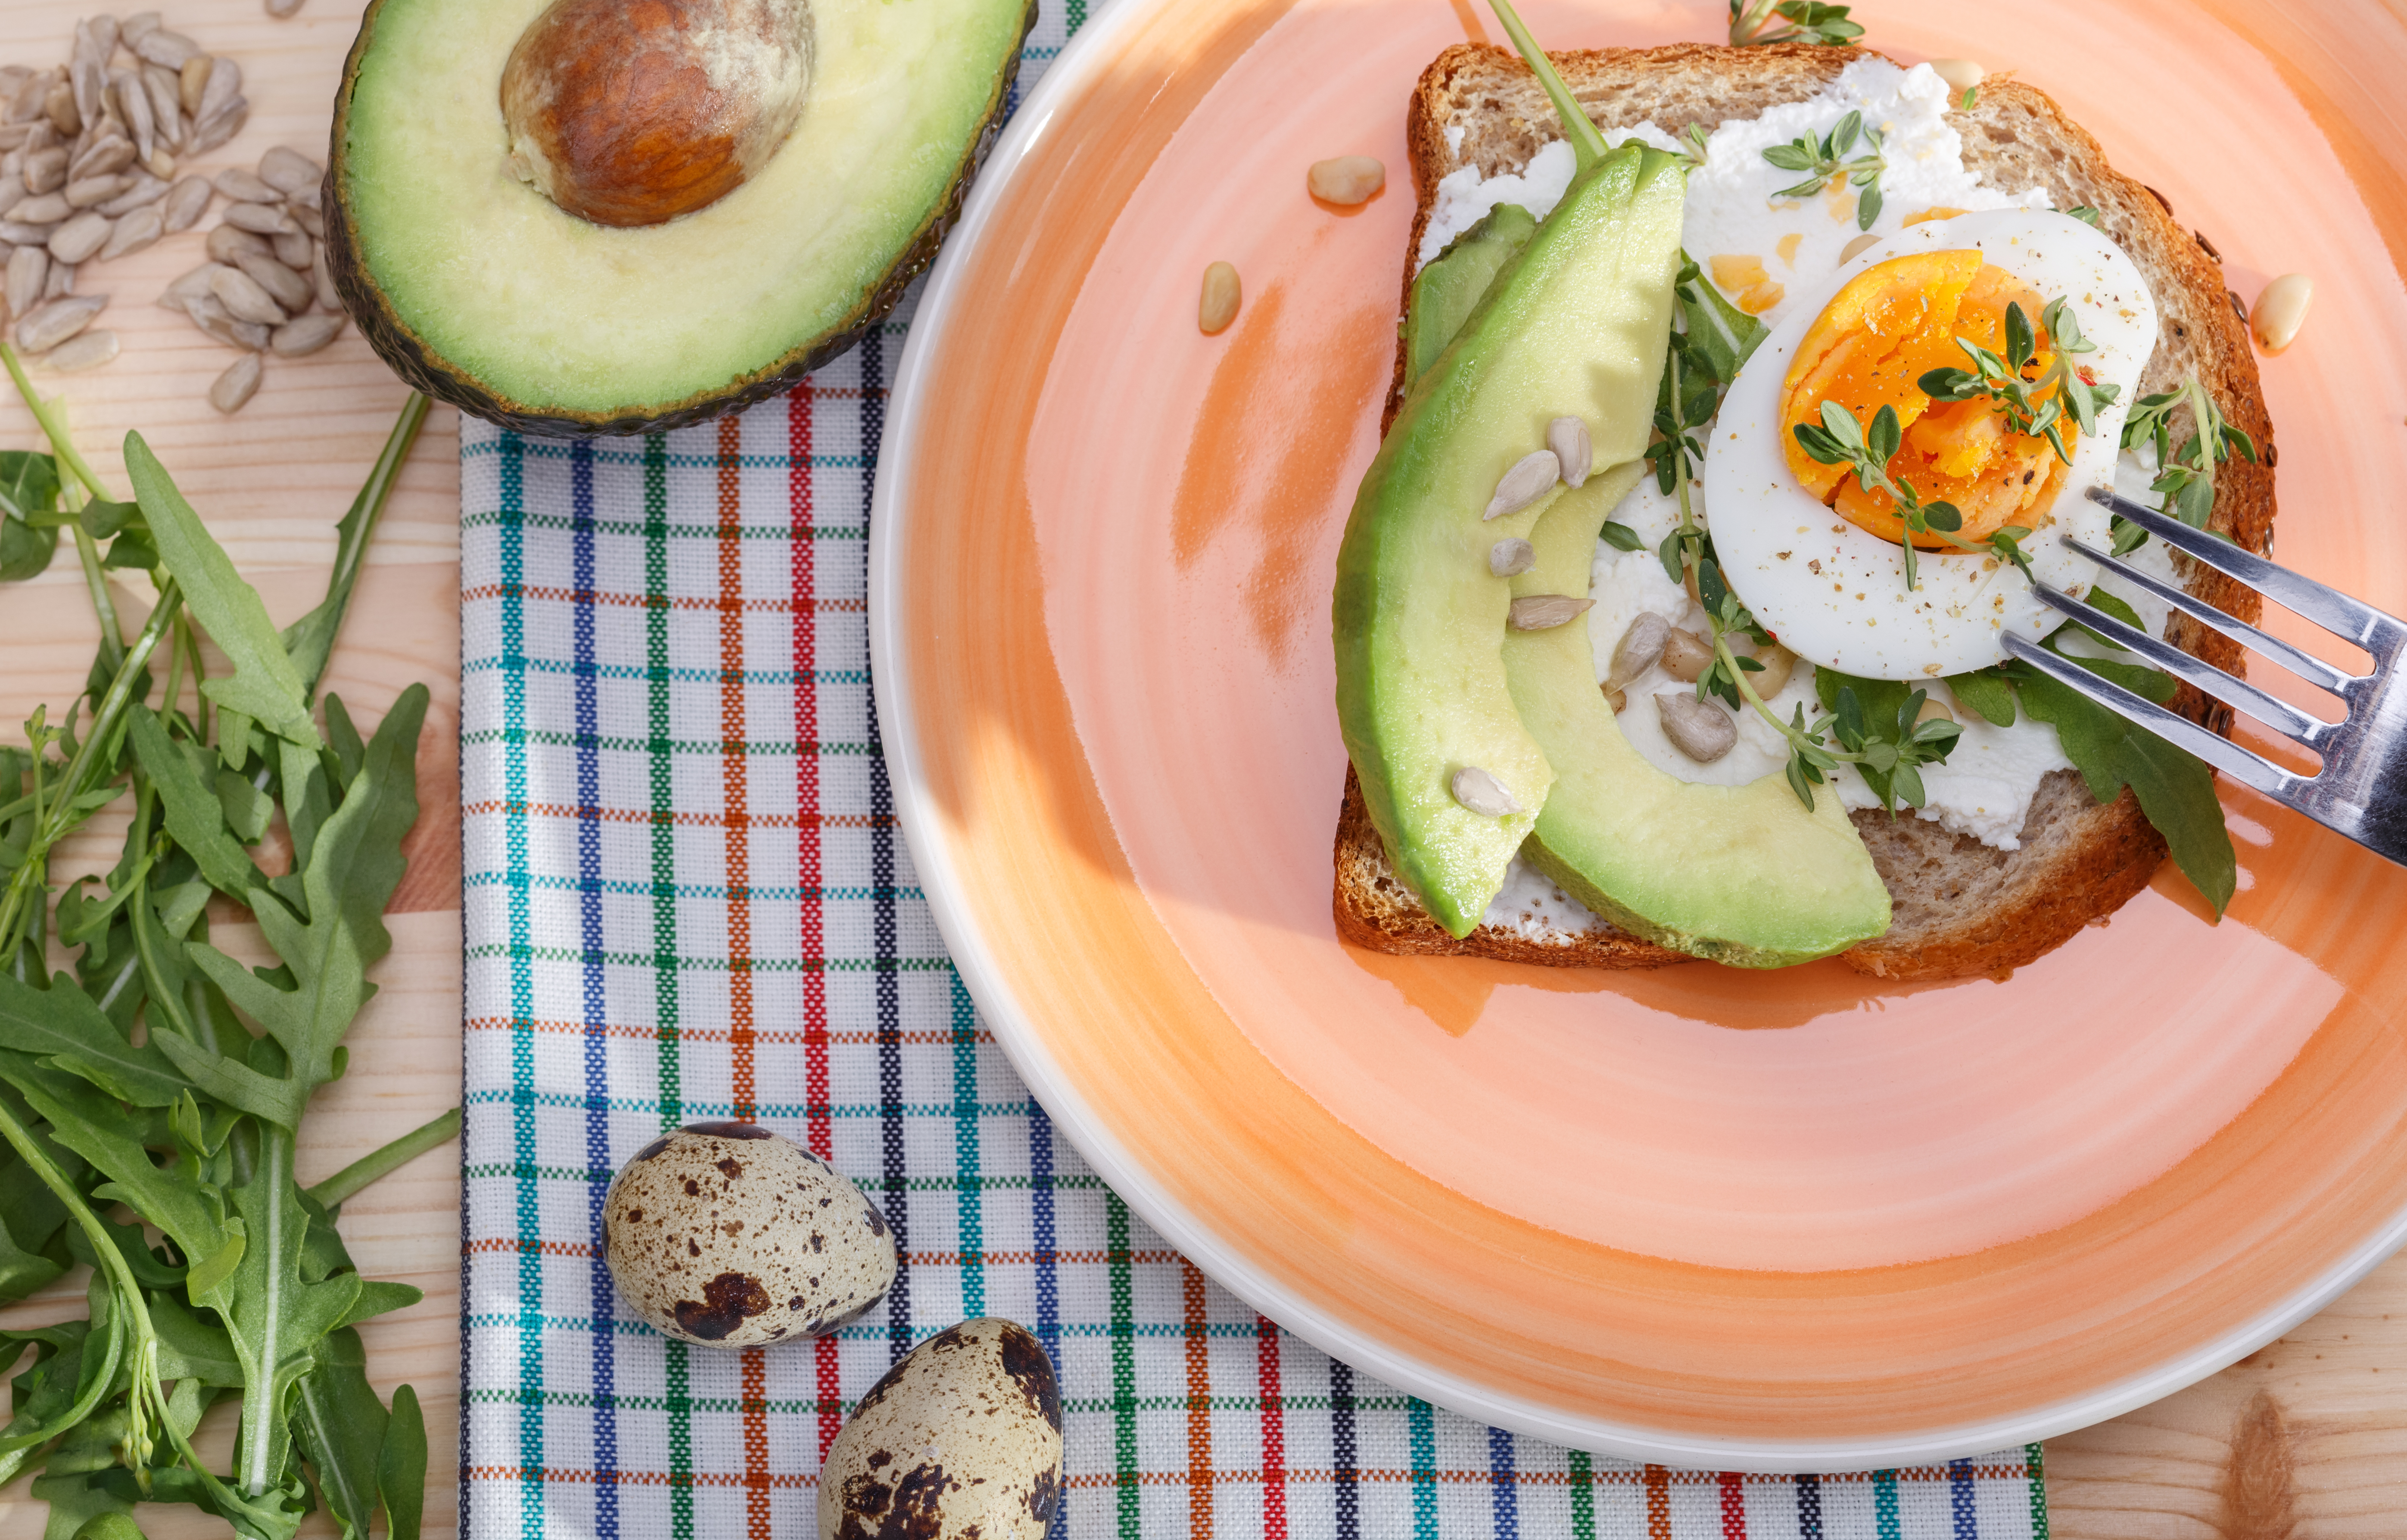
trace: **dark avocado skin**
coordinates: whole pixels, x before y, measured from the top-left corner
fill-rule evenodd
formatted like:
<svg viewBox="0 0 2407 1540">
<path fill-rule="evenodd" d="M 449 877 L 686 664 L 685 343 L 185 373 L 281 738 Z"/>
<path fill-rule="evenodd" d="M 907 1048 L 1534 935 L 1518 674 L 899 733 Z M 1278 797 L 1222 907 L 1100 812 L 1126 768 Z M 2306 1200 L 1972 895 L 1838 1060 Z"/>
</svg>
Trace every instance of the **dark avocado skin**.
<svg viewBox="0 0 2407 1540">
<path fill-rule="evenodd" d="M 358 72 L 369 50 L 383 0 L 371 0 L 346 63 L 335 104 L 321 201 L 327 269 L 345 307 L 371 347 L 405 382 L 421 392 L 510 431 L 533 436 L 567 439 L 648 434 L 688 427 L 783 394 L 806 376 L 847 351 L 893 310 L 910 283 L 927 270 L 959 216 L 970 184 L 1000 135 L 1004 110 L 1019 66 L 1020 50 L 1015 47 L 995 80 L 980 130 L 964 155 L 946 196 L 935 206 L 882 281 L 836 327 L 770 364 L 716 389 L 670 402 L 631 406 L 605 413 L 532 406 L 496 393 L 427 347 L 398 315 L 368 276 L 357 251 L 342 191 L 349 113 Z M 1037 0 L 1027 0 L 1019 34 L 1023 43 L 1037 16 Z"/>
</svg>

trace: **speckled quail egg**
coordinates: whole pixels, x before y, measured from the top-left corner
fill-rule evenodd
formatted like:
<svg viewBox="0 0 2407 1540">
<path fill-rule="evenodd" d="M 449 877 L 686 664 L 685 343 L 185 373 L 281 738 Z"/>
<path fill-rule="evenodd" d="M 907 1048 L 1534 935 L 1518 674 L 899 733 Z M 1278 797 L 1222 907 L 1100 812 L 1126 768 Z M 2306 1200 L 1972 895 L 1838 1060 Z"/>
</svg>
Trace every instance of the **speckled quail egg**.
<svg viewBox="0 0 2407 1540">
<path fill-rule="evenodd" d="M 1042 1540 L 1061 1495 L 1063 1441 L 1054 1369 L 1043 1347 L 1027 1330 L 1008 1320 L 981 1318 L 937 1333 L 906 1355 L 867 1393 L 831 1446 L 820 1475 L 817 1509 L 819 1540 L 866 1540 L 905 1534 L 924 1540 Z"/>
<path fill-rule="evenodd" d="M 667 1133 L 646 1146 L 617 1174 L 605 1203 L 605 1262 L 620 1292 L 637 1315 L 669 1336 L 702 1344 L 740 1347 L 825 1333 L 861 1316 L 883 1296 L 898 1272 L 896 1247 L 882 1215 L 852 1182 L 805 1148 L 762 1127 L 725 1121 L 694 1124 Z"/>
</svg>

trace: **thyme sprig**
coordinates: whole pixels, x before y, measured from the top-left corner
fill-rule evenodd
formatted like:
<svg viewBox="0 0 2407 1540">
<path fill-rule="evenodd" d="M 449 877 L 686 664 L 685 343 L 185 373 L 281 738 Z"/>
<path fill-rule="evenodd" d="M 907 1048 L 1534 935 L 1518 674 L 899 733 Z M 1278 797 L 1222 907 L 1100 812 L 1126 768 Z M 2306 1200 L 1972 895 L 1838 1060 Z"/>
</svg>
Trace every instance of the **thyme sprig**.
<svg viewBox="0 0 2407 1540">
<path fill-rule="evenodd" d="M 2162 507 L 2194 528 L 2205 529 L 2213 508 L 2218 467 L 2236 451 L 2253 464 L 2259 459 L 2251 435 L 2227 422 L 2194 370 L 2173 391 L 2139 397 L 2124 427 L 2120 447 L 2129 450 L 2144 441 L 2154 442 L 2159 469 L 2150 490 L 2162 498 Z M 2114 520 L 2114 552 L 2119 556 L 2136 549 L 2148 538 L 2145 530 L 2118 518 Z M 2190 408 L 2191 435 L 2173 447 L 2174 413 L 2186 404 Z"/>
<path fill-rule="evenodd" d="M 1865 28 L 1848 20 L 1850 7 L 1802 0 L 1730 0 L 1730 45 L 1743 47 L 1791 42 L 1834 46 L 1850 44 L 1862 36 Z"/>
<path fill-rule="evenodd" d="M 1802 198 L 1816 195 L 1833 179 L 1859 187 L 1857 219 L 1859 229 L 1869 231 L 1884 206 L 1879 178 L 1886 166 L 1880 132 L 1864 124 L 1860 110 L 1849 112 L 1825 135 L 1802 135 L 1785 145 L 1770 146 L 1762 151 L 1765 160 L 1779 169 L 1808 173 L 1802 180 L 1776 192 L 1773 196 Z M 1867 153 L 1848 158 L 1859 141 L 1867 146 Z"/>
<path fill-rule="evenodd" d="M 1911 483 L 1891 476 L 1887 467 L 1901 444 L 1901 430 L 1893 407 L 1883 406 L 1867 432 L 1845 407 L 1826 400 L 1820 409 L 1821 424 L 1800 423 L 1792 429 L 1799 443 L 1818 463 L 1846 465 L 1864 491 L 1884 490 L 1892 497 L 1908 530 L 1917 534 L 1931 534 L 1964 551 L 1995 557 L 2011 563 L 2029 578 L 2033 575 L 2030 560 L 2017 542 L 2032 532 L 2026 526 L 2005 525 L 1979 542 L 1961 537 L 1961 511 L 1945 501 L 1923 502 Z M 1901 542 L 1906 587 L 1911 591 L 1918 587 L 1916 546 L 1908 540 Z"/>
<path fill-rule="evenodd" d="M 1851 683 L 1839 686 L 1831 707 L 1809 720 L 1801 702 L 1790 720 L 1783 720 L 1764 701 L 1746 676 L 1763 671 L 1764 663 L 1733 651 L 1730 638 L 1745 634 L 1759 646 L 1773 640 L 1730 588 L 1709 549 L 1696 560 L 1698 590 L 1712 635 L 1715 660 L 1698 680 L 1699 698 L 1715 693 L 1743 709 L 1753 709 L 1786 739 L 1790 751 L 1785 773 L 1790 787 L 1810 812 L 1815 806 L 1813 787 L 1822 785 L 1838 763 L 1854 763 L 1893 817 L 1900 803 L 1920 808 L 1927 799 L 1918 766 L 1945 762 L 1962 729 L 1949 718 L 1920 719 L 1928 692 L 1915 690 L 1892 715 L 1867 709 Z"/>
<path fill-rule="evenodd" d="M 2008 303 L 2004 319 L 2006 353 L 2002 356 L 1959 336 L 1956 343 L 1973 364 L 1973 370 L 1946 368 L 1927 371 L 1916 383 L 1932 400 L 1953 402 L 1987 398 L 2015 433 L 2046 439 L 2059 459 L 2069 466 L 2072 457 L 2062 433 L 2062 419 L 2069 414 L 2086 435 L 2097 433 L 2097 412 L 2119 397 L 2119 385 L 2092 383 L 2082 378 L 2072 359 L 2097 349 L 2083 332 L 2066 296 L 2058 296 L 2043 308 L 2040 324 L 2054 351 L 2050 365 L 2036 378 L 2024 378 L 2038 357 L 2038 335 L 2019 303 Z"/>
</svg>

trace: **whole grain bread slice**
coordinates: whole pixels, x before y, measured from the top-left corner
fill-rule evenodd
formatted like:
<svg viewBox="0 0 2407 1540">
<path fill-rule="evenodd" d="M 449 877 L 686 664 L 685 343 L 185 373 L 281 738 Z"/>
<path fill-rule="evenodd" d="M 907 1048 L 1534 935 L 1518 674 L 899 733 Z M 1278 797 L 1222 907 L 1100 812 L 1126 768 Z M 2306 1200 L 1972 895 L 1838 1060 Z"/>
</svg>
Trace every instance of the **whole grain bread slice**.
<svg viewBox="0 0 2407 1540">
<path fill-rule="evenodd" d="M 1916 819 L 1860 810 L 1852 816 L 1893 899 L 1891 930 L 1842 955 L 1858 970 L 1900 980 L 2004 976 L 2110 915 L 2148 882 L 2167 850 L 2128 791 L 2101 806 L 2075 771 L 2055 771 L 2042 782 L 2013 853 Z M 1974 107 L 1952 113 L 1969 170 L 2009 192 L 2043 186 L 2058 207 L 2087 207 L 2146 277 L 2160 309 L 2161 338 L 2142 374 L 2138 394 L 2165 391 L 2194 370 L 2229 422 L 2256 439 L 2261 463 L 2229 462 L 2220 471 L 2211 526 L 2252 550 L 2266 551 L 2272 533 L 2274 447 L 2242 307 L 2206 235 L 2184 230 L 2163 196 L 2111 168 L 2099 143 L 2035 87 L 1994 74 L 1982 83 Z M 1583 108 L 1607 134 L 1648 121 L 1675 134 L 1691 121 L 1710 126 L 1816 94 L 1866 50 L 1789 45 L 1741 50 L 1702 44 L 1549 54 Z M 1335 841 L 1333 912 L 1342 938 L 1391 954 L 1469 954 L 1565 966 L 1643 968 L 1689 959 L 1606 925 L 1574 936 L 1540 926 L 1485 924 L 1459 941 L 1437 924 L 1393 869 L 1350 768 Z M 1487 176 L 1518 170 L 1561 130 L 1554 110 L 1527 65 L 1506 50 L 1465 43 L 1446 49 L 1423 74 L 1409 102 L 1407 125 L 1418 208 L 1403 269 L 1405 299 L 1439 180 L 1465 164 Z M 2258 617 L 2258 595 L 2212 570 L 2177 558 L 2188 592 L 2245 620 Z M 2243 671 L 2238 645 L 2176 613 L 2167 631 L 2173 644 L 2235 674 Z M 2228 734 L 2230 711 L 2185 684 L 2173 705 L 2186 715 Z M 1403 396 L 1404 355 L 1400 346 L 1387 411 L 1391 421 Z"/>
</svg>

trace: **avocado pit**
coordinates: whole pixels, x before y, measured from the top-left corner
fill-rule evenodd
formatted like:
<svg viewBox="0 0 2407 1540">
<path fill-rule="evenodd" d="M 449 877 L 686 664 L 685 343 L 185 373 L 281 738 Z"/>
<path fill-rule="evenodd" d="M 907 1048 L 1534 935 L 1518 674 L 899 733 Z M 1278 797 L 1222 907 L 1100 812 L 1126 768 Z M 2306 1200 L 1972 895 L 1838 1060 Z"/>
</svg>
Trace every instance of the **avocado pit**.
<svg viewBox="0 0 2407 1540">
<path fill-rule="evenodd" d="M 601 226 L 651 226 L 707 207 L 740 187 L 776 154 L 798 121 L 807 95 L 810 69 L 809 12 L 801 0 L 556 0 L 520 36 L 503 71 L 501 93 L 509 169 L 564 210 Z"/>
</svg>

